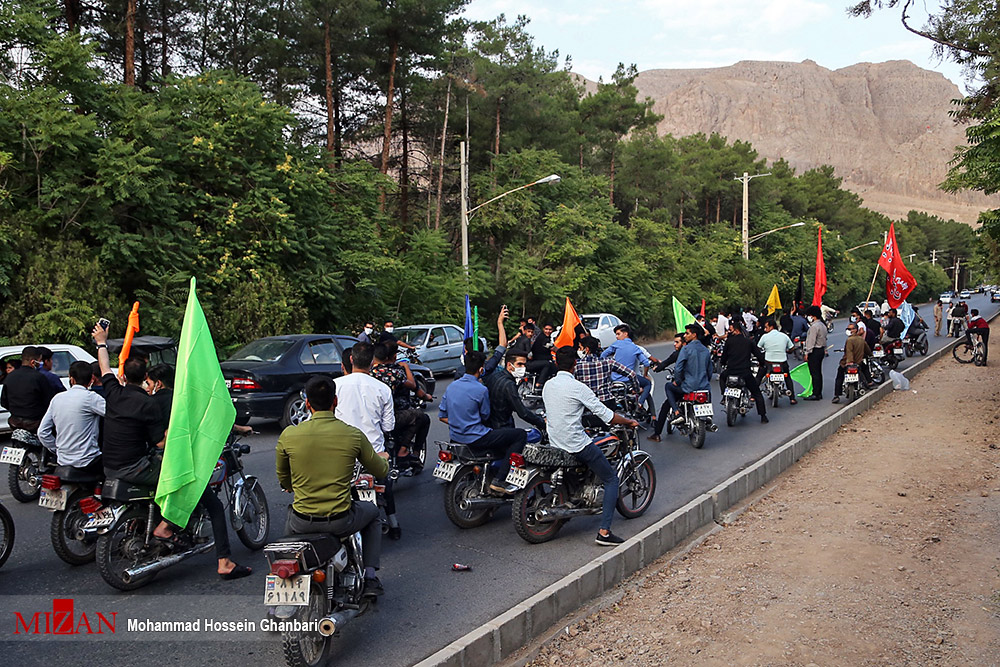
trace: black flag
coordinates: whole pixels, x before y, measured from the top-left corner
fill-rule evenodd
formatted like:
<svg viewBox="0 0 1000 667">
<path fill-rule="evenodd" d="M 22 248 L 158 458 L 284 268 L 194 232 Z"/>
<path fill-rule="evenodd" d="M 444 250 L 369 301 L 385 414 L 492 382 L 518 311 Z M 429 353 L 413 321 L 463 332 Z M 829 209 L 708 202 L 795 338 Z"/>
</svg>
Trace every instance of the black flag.
<svg viewBox="0 0 1000 667">
<path fill-rule="evenodd" d="M 802 267 L 801 262 L 800 264 L 797 287 L 794 298 L 792 313 L 801 307 L 803 296 L 804 287 Z"/>
</svg>

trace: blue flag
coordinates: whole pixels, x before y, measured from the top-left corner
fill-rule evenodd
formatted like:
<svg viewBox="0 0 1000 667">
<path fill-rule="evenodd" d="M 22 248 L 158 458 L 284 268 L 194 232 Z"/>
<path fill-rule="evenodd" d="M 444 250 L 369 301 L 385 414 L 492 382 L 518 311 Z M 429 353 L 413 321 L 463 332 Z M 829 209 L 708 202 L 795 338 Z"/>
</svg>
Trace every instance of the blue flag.
<svg viewBox="0 0 1000 667">
<path fill-rule="evenodd" d="M 910 326 L 915 318 L 915 314 L 913 308 L 907 301 L 903 301 L 898 308 L 897 311 L 899 317 L 906 327 L 900 335 L 901 339 L 905 337 Z"/>
<path fill-rule="evenodd" d="M 469 296 L 465 295 L 465 314 L 464 337 L 465 339 L 474 338 L 474 326 Z"/>
</svg>

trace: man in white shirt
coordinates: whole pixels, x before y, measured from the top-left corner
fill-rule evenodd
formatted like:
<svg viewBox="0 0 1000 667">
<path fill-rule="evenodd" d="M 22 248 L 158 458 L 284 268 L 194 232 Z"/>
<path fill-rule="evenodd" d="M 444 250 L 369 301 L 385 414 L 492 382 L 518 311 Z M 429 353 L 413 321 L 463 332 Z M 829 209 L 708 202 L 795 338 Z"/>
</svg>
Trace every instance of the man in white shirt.
<svg viewBox="0 0 1000 667">
<path fill-rule="evenodd" d="M 766 318 L 763 323 L 764 333 L 758 341 L 758 345 L 764 353 L 765 363 L 761 365 L 757 379 L 758 383 L 762 382 L 766 376 L 771 373 L 773 365 L 780 365 L 786 380 L 786 387 L 790 395 L 791 404 L 797 404 L 787 359 L 787 353 L 794 349 L 794 345 L 789 337 L 778 329 L 771 318 Z"/>
<path fill-rule="evenodd" d="M 755 338 L 754 333 L 758 322 L 758 318 L 754 313 L 752 308 L 746 308 L 742 314 L 746 332 L 751 338 Z"/>
<path fill-rule="evenodd" d="M 625 424 L 637 429 L 639 423 L 617 414 L 601 402 L 591 388 L 576 379 L 573 374 L 578 357 L 575 347 L 565 346 L 558 349 L 556 355 L 557 374 L 544 385 L 542 395 L 546 416 L 549 445 L 573 454 L 599 477 L 604 485 L 604 494 L 601 525 L 595 541 L 600 546 L 615 546 L 625 541 L 609 532 L 619 492 L 618 476 L 601 450 L 584 431 L 581 420 L 585 408 L 608 424 Z"/>
<path fill-rule="evenodd" d="M 76 361 L 69 367 L 70 389 L 54 396 L 39 426 L 38 436 L 43 445 L 56 453 L 58 465 L 80 468 L 103 475 L 99 440 L 100 430 L 100 420 L 105 414 L 105 401 L 103 397 L 88 390 L 94 376 L 89 362 Z"/>
<path fill-rule="evenodd" d="M 727 336 L 729 327 L 729 321 L 728 312 L 720 309 L 717 320 L 715 324 L 715 333 L 720 338 L 724 338 Z"/>
</svg>

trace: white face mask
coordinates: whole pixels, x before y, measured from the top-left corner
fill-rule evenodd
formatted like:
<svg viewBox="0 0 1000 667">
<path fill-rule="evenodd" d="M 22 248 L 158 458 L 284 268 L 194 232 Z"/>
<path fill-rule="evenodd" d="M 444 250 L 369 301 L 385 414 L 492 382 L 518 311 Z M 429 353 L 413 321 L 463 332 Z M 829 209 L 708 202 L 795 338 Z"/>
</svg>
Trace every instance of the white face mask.
<svg viewBox="0 0 1000 667">
<path fill-rule="evenodd" d="M 578 358 L 582 359 L 586 356 L 586 352 L 583 350 L 577 350 Z"/>
<path fill-rule="evenodd" d="M 811 323 L 815 321 L 815 317 L 811 316 L 807 316 L 808 321 Z"/>
<path fill-rule="evenodd" d="M 526 373 L 526 367 L 522 366 L 520 367 L 515 367 L 511 369 L 511 373 L 514 378 L 521 379 L 525 377 Z"/>
<path fill-rule="evenodd" d="M 394 327 L 386 327 L 385 330 L 385 332 L 389 333 L 393 333 L 394 329 Z"/>
<path fill-rule="evenodd" d="M 364 329 L 364 333 L 367 335 L 371 335 L 373 332 L 373 328 L 369 327 L 365 327 Z"/>
<path fill-rule="evenodd" d="M 851 322 L 857 322 L 858 319 L 857 316 L 852 316 L 850 319 Z"/>
</svg>

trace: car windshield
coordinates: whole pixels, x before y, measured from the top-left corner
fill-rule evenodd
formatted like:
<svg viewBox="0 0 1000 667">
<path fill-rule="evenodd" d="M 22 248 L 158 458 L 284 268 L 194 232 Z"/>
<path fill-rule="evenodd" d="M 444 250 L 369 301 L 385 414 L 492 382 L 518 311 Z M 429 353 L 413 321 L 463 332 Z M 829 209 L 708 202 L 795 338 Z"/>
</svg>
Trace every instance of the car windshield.
<svg viewBox="0 0 1000 667">
<path fill-rule="evenodd" d="M 582 323 L 585 328 L 589 330 L 597 329 L 599 324 L 599 317 L 582 317 Z"/>
<path fill-rule="evenodd" d="M 421 346 L 426 338 L 427 333 L 427 329 L 411 328 L 399 328 L 394 330 L 394 333 L 398 339 L 408 344 L 416 347 Z"/>
<path fill-rule="evenodd" d="M 245 346 L 230 357 L 226 361 L 243 361 L 266 362 L 274 362 L 278 360 L 295 344 L 295 340 L 279 339 L 259 339 Z"/>
</svg>

